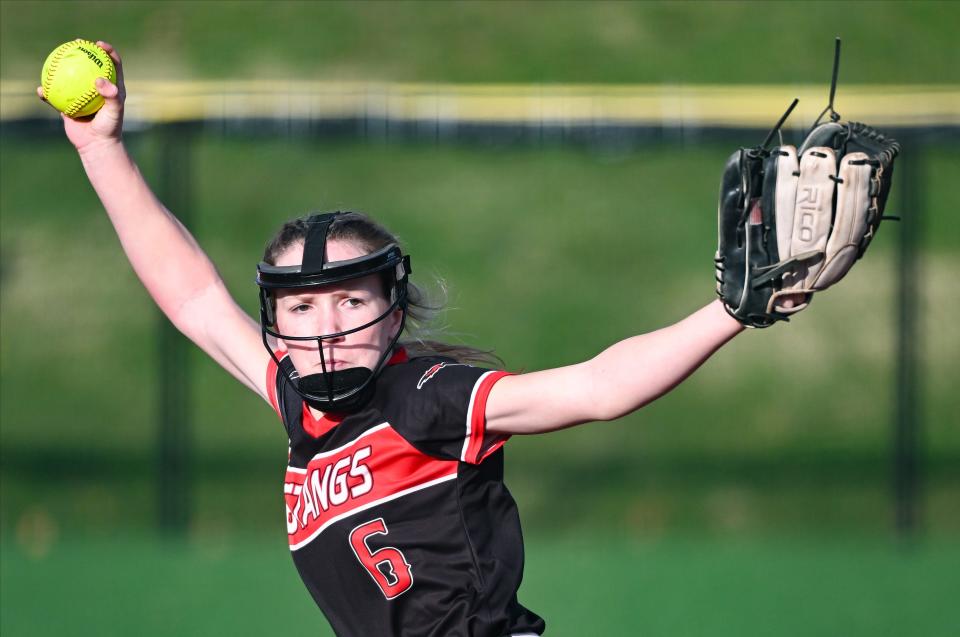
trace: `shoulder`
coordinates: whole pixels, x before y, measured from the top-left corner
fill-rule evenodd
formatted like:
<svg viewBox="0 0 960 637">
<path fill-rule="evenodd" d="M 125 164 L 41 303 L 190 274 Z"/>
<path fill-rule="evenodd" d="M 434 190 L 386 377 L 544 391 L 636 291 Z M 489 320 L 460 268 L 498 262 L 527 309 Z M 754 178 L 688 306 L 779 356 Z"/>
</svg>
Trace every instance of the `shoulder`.
<svg viewBox="0 0 960 637">
<path fill-rule="evenodd" d="M 481 376 L 490 370 L 459 362 L 452 358 L 441 356 L 423 356 L 412 358 L 402 363 L 391 365 L 385 369 L 382 375 L 382 387 L 377 388 L 387 395 L 395 397 L 399 395 L 416 396 L 429 396 L 439 391 L 448 391 L 464 384 L 472 385 Z"/>
<path fill-rule="evenodd" d="M 376 392 L 377 407 L 382 415 L 398 433 L 415 447 L 432 456 L 478 463 L 501 444 L 505 438 L 489 439 L 485 436 L 485 421 L 486 399 L 493 384 L 507 373 L 461 363 L 447 357 L 425 356 L 390 366 L 379 380 Z"/>
<path fill-rule="evenodd" d="M 458 420 L 468 411 L 481 380 L 494 372 L 488 369 L 458 362 L 451 358 L 440 356 L 424 356 L 412 358 L 405 362 L 389 366 L 378 381 L 376 393 L 379 408 L 387 417 L 397 421 L 415 422 L 419 426 L 439 420 Z"/>
</svg>

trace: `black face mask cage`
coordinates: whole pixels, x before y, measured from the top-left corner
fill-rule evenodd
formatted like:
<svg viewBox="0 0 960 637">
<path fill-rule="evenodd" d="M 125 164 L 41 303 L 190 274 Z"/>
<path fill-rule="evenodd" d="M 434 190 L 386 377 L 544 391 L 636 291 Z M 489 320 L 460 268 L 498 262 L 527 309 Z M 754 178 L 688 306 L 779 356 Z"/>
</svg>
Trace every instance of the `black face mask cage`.
<svg viewBox="0 0 960 637">
<path fill-rule="evenodd" d="M 407 314 L 407 280 L 411 270 L 409 256 L 401 253 L 399 246 L 393 244 L 358 258 L 330 263 L 325 262 L 326 237 L 330 225 L 341 212 L 311 216 L 307 221 L 309 228 L 304 244 L 303 264 L 299 266 L 276 266 L 261 262 L 257 269 L 257 282 L 260 289 L 260 317 L 262 340 L 271 357 L 279 368 L 280 362 L 267 340 L 268 335 L 278 339 L 293 341 L 316 341 L 321 361 L 321 373 L 301 377 L 294 371 L 282 377 L 301 397 L 322 411 L 351 412 L 361 406 L 369 396 L 374 381 L 389 359 L 404 328 Z M 282 334 L 275 330 L 276 318 L 274 290 L 282 288 L 294 289 L 339 283 L 381 272 L 387 280 L 391 304 L 387 310 L 376 318 L 360 326 L 332 334 L 309 336 L 291 336 Z M 323 341 L 337 338 L 367 329 L 385 319 L 399 307 L 402 313 L 398 330 L 372 370 L 360 367 L 337 371 L 328 371 L 323 350 Z"/>
</svg>

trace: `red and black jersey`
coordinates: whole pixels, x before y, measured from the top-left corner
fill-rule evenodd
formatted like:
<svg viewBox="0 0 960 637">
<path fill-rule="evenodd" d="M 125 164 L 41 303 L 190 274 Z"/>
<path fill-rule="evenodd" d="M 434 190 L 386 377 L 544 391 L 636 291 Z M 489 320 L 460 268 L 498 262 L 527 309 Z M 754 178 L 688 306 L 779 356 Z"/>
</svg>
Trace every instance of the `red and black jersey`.
<svg viewBox="0 0 960 637">
<path fill-rule="evenodd" d="M 524 558 L 520 522 L 515 502 L 503 483 L 503 438 L 485 433 L 485 405 L 490 389 L 506 372 L 486 370 L 438 357 L 407 358 L 401 349 L 380 374 L 373 397 L 363 410 L 341 417 L 314 418 L 300 396 L 278 375 L 277 365 L 271 362 L 267 378 L 271 401 L 287 429 L 290 447 L 284 490 L 288 536 L 293 559 L 303 581 L 338 636 L 376 637 L 393 635 L 448 637 L 495 637 L 542 634 L 545 621 L 519 604 L 516 594 L 521 582 Z M 280 374 L 296 373 L 287 356 L 280 359 Z"/>
</svg>

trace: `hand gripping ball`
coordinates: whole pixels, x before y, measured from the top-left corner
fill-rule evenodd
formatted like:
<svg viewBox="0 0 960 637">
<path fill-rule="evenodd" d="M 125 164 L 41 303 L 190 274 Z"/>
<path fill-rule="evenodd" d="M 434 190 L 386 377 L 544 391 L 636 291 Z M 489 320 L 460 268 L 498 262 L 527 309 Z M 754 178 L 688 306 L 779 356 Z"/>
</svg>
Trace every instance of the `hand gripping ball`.
<svg viewBox="0 0 960 637">
<path fill-rule="evenodd" d="M 113 61 L 108 53 L 91 41 L 77 39 L 61 45 L 49 54 L 43 66 L 41 80 L 44 96 L 47 102 L 68 116 L 74 118 L 92 115 L 102 107 L 104 100 L 95 87 L 95 79 L 102 76 L 112 82 L 116 83 L 116 71 Z"/>
</svg>

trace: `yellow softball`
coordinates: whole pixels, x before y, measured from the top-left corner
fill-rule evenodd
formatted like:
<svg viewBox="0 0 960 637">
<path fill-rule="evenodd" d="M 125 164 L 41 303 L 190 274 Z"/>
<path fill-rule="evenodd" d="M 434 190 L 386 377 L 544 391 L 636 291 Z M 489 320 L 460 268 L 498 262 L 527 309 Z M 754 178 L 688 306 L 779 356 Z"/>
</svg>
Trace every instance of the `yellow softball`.
<svg viewBox="0 0 960 637">
<path fill-rule="evenodd" d="M 102 107 L 104 100 L 94 85 L 95 78 L 102 77 L 116 83 L 116 71 L 113 61 L 108 53 L 91 41 L 81 39 L 77 39 L 61 45 L 49 54 L 43 66 L 41 77 L 41 82 L 45 99 L 53 106 L 68 116 L 76 118 L 93 114 Z"/>
</svg>

